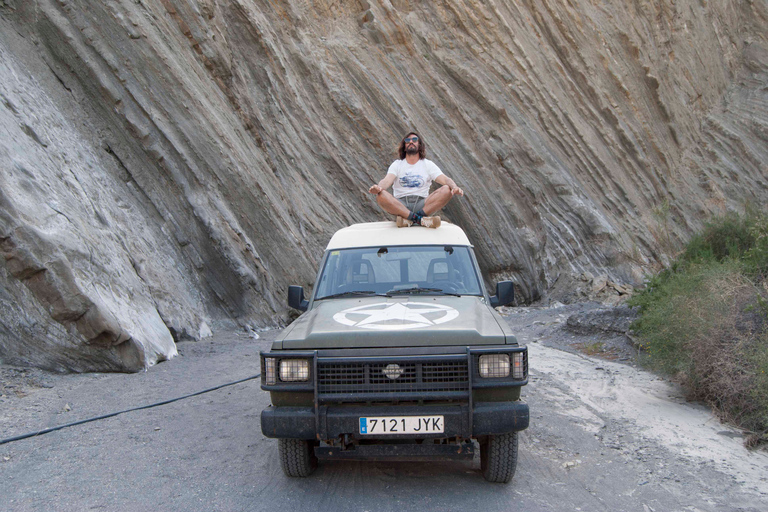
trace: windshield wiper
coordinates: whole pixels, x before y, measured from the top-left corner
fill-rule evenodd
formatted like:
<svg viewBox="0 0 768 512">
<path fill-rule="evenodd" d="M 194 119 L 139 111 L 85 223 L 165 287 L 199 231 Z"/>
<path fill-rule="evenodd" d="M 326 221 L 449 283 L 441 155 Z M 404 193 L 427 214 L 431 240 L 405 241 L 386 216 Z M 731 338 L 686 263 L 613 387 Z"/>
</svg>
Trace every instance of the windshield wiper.
<svg viewBox="0 0 768 512">
<path fill-rule="evenodd" d="M 461 294 L 444 290 L 440 288 L 432 288 L 412 287 L 414 288 L 394 289 L 387 292 L 386 295 L 389 296 L 397 294 L 408 294 L 431 293 L 437 293 L 447 295 L 457 296 L 461 297 Z"/>
<path fill-rule="evenodd" d="M 366 296 L 374 295 L 379 296 L 386 296 L 385 294 L 381 294 L 374 291 L 364 290 L 362 291 L 351 291 L 343 292 L 322 297 L 321 297 L 316 300 L 322 300 L 326 299 L 337 298 L 347 296 L 357 296 L 361 295 Z"/>
</svg>

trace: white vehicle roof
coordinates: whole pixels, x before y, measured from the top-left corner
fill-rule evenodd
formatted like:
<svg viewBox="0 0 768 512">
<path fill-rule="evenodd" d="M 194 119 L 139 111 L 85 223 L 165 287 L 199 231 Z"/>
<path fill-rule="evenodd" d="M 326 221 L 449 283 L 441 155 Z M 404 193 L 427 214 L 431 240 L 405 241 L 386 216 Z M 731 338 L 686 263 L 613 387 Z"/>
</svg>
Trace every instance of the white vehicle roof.
<svg viewBox="0 0 768 512">
<path fill-rule="evenodd" d="M 328 243 L 327 250 L 381 246 L 428 245 L 443 245 L 472 246 L 462 228 L 444 221 L 439 228 L 434 229 L 415 226 L 399 229 L 394 221 L 375 222 L 355 224 L 337 231 Z"/>
</svg>

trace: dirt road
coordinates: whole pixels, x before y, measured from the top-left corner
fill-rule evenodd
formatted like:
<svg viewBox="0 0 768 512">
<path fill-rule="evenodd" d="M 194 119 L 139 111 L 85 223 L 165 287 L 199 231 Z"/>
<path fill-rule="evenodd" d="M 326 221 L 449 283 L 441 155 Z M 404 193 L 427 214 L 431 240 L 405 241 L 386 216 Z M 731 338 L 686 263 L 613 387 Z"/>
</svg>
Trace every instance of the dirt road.
<svg viewBox="0 0 768 512">
<path fill-rule="evenodd" d="M 632 366 L 631 361 L 614 362 L 573 351 L 574 344 L 608 347 L 617 342 L 594 336 L 576 336 L 563 329 L 563 322 L 575 309 L 570 307 L 554 309 L 511 309 L 507 318 L 530 348 L 531 382 L 523 391 L 532 411 L 531 427 L 521 435 L 520 458 L 516 476 L 508 486 L 484 482 L 477 461 L 462 463 L 326 463 L 309 479 L 287 479 L 280 470 L 275 442 L 260 435 L 259 414 L 269 398 L 253 380 L 162 406 L 128 413 L 0 446 L 0 509 L 12 511 L 156 510 L 267 511 L 293 510 L 388 511 L 416 510 L 637 511 L 768 511 L 768 452 L 746 452 L 738 433 L 720 424 L 705 408 L 685 403 L 676 387 Z M 205 342 L 179 344 L 180 357 L 140 374 L 51 375 L 3 367 L 0 403 L 0 438 L 164 400 L 258 374 L 258 351 L 268 348 L 275 332 L 265 332 L 256 339 L 244 333 L 219 334 Z"/>
</svg>

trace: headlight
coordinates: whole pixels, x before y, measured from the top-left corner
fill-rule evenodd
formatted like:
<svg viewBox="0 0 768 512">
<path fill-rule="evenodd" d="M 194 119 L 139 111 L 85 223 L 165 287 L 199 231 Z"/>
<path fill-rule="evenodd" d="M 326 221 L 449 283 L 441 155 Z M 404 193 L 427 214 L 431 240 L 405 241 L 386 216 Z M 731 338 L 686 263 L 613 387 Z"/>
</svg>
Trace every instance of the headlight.
<svg viewBox="0 0 768 512">
<path fill-rule="evenodd" d="M 268 385 L 272 385 L 276 384 L 276 359 L 272 358 L 264 357 L 264 367 L 263 369 L 265 377 L 265 383 Z"/>
<path fill-rule="evenodd" d="M 525 378 L 525 369 L 524 360 L 525 352 L 514 352 L 512 365 L 513 363 L 512 375 L 513 379 L 521 380 Z"/>
<path fill-rule="evenodd" d="M 481 377 L 486 378 L 499 378 L 508 377 L 510 373 L 510 360 L 508 354 L 487 354 L 479 356 L 479 372 Z"/>
<path fill-rule="evenodd" d="M 291 382 L 308 381 L 309 377 L 309 362 L 305 359 L 283 359 L 280 361 L 279 370 L 280 380 L 284 382 Z"/>
</svg>

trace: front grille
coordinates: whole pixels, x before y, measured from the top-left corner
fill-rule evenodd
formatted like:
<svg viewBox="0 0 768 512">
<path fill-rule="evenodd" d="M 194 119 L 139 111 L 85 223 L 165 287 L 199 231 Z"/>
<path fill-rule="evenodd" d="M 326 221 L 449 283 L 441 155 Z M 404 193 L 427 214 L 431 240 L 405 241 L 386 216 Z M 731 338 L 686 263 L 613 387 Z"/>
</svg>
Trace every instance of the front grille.
<svg viewBox="0 0 768 512">
<path fill-rule="evenodd" d="M 409 364 L 403 363 L 377 363 L 369 365 L 369 383 L 375 385 L 388 385 L 394 381 L 385 374 L 388 367 L 397 365 L 398 371 L 402 373 L 395 379 L 399 385 L 412 384 L 417 382 L 417 365 L 414 363 Z"/>
<path fill-rule="evenodd" d="M 426 383 L 452 382 L 456 381 L 468 383 L 467 374 L 468 376 L 467 363 L 463 361 L 459 362 L 425 363 L 422 366 L 422 380 Z"/>
<path fill-rule="evenodd" d="M 409 394 L 415 394 L 449 392 L 467 392 L 469 388 L 468 364 L 466 360 L 426 361 L 414 361 L 392 360 L 372 362 L 324 362 L 320 358 L 317 363 L 318 373 L 318 395 L 351 395 L 396 393 L 398 398 L 407 400 Z M 400 374 L 394 379 L 387 376 L 386 371 L 392 376 L 399 370 L 392 365 L 398 365 Z"/>
</svg>

